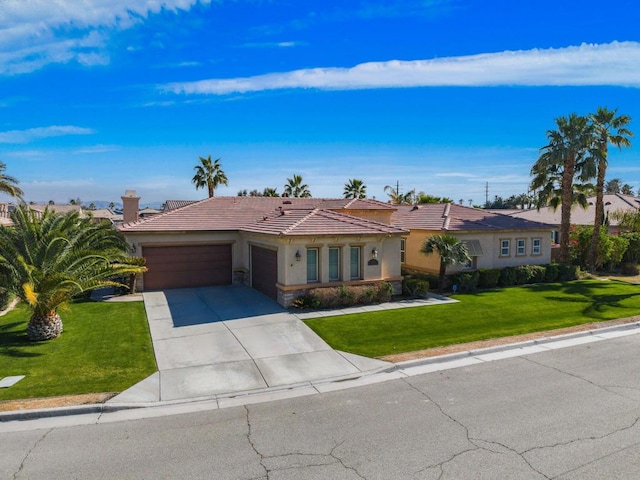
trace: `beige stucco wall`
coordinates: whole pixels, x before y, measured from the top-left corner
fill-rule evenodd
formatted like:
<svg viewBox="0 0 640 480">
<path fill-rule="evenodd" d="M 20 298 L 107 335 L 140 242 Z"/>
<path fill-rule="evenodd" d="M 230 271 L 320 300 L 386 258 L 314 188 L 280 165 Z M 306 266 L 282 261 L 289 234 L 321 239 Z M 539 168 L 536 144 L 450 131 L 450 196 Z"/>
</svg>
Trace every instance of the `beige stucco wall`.
<svg viewBox="0 0 640 480">
<path fill-rule="evenodd" d="M 540 264 L 546 264 L 551 262 L 551 229 L 547 230 L 532 230 L 520 231 L 514 230 L 498 232 L 453 233 L 459 240 L 479 240 L 484 254 L 476 257 L 476 268 L 503 268 L 508 266 Z M 428 238 L 434 235 L 442 234 L 443 232 L 412 230 L 406 241 L 405 266 L 410 269 L 432 273 L 439 273 L 439 257 L 435 255 L 425 255 L 420 252 L 421 247 Z M 500 242 L 503 238 L 510 240 L 510 256 L 500 257 Z M 526 254 L 522 256 L 516 256 L 516 239 L 526 239 Z M 531 255 L 532 241 L 535 237 L 541 239 L 541 255 Z M 447 273 L 452 273 L 463 270 L 462 266 L 456 265 L 447 268 Z"/>
<path fill-rule="evenodd" d="M 144 246 L 164 246 L 225 243 L 232 243 L 233 270 L 250 272 L 250 246 L 253 245 L 278 250 L 278 283 L 283 286 L 306 286 L 306 247 L 319 247 L 319 270 L 320 282 L 314 286 L 332 283 L 328 279 L 328 257 L 329 247 L 342 247 L 342 279 L 339 283 L 348 283 L 350 279 L 349 264 L 350 246 L 361 246 L 362 281 L 398 279 L 401 275 L 400 252 L 400 236 L 337 236 L 287 237 L 239 232 L 186 232 L 184 233 L 125 233 L 128 242 L 135 247 L 134 257 L 142 255 Z M 378 253 L 378 265 L 368 265 L 374 247 Z M 139 290 L 144 288 L 143 279 L 138 284 Z M 296 261 L 295 254 L 300 251 L 300 261 Z"/>
</svg>

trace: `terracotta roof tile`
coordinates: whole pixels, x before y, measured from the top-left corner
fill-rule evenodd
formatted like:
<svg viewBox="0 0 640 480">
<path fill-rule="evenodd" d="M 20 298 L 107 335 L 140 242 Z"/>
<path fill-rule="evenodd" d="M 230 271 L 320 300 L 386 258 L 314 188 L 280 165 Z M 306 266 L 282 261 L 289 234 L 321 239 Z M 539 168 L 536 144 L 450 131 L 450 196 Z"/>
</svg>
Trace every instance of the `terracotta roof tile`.
<svg viewBox="0 0 640 480">
<path fill-rule="evenodd" d="M 408 229 L 452 231 L 475 231 L 521 229 L 546 229 L 552 227 L 542 223 L 516 217 L 494 213 L 484 210 L 453 204 L 425 204 L 414 206 L 398 206 L 398 210 L 392 214 L 392 224 Z"/>
</svg>

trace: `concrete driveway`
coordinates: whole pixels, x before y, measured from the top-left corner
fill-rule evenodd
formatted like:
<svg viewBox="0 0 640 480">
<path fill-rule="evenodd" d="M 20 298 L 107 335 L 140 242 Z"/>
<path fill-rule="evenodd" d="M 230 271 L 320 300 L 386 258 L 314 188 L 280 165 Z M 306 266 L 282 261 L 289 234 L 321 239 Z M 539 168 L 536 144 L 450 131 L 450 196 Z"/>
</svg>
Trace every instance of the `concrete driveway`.
<svg viewBox="0 0 640 480">
<path fill-rule="evenodd" d="M 113 399 L 122 402 L 147 402 L 189 399 L 291 386 L 317 381 L 358 377 L 364 373 L 379 371 L 392 365 L 388 363 L 333 350 L 295 315 L 282 308 L 273 300 L 250 288 L 242 286 L 223 286 L 150 292 L 143 295 L 159 372 Z"/>
</svg>

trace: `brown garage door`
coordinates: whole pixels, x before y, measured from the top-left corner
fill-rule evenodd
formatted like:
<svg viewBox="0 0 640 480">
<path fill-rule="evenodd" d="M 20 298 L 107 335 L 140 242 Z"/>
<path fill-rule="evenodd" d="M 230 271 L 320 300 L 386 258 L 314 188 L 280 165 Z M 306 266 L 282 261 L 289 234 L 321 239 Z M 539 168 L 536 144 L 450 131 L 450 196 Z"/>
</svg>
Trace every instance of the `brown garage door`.
<svg viewBox="0 0 640 480">
<path fill-rule="evenodd" d="M 277 300 L 277 251 L 255 246 L 251 246 L 251 282 L 253 288 L 276 300 Z"/>
<path fill-rule="evenodd" d="M 147 271 L 144 275 L 144 290 L 155 290 L 232 284 L 232 252 L 230 243 L 224 245 L 155 246 L 143 247 L 142 253 L 146 260 Z"/>
</svg>

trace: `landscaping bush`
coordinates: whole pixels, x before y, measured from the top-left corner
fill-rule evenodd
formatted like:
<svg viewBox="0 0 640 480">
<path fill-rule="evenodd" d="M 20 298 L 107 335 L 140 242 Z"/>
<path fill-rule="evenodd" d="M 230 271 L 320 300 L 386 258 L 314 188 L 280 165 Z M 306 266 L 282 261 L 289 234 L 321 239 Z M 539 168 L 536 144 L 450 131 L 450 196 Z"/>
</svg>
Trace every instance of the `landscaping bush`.
<svg viewBox="0 0 640 480">
<path fill-rule="evenodd" d="M 628 264 L 636 264 L 640 263 L 640 233 L 624 233 L 619 236 L 626 239 L 630 242 L 629 243 L 627 248 L 623 255 L 622 262 Z"/>
<path fill-rule="evenodd" d="M 498 284 L 501 272 L 499 269 L 481 269 L 477 271 L 479 275 L 478 282 L 478 288 L 484 289 L 495 288 Z"/>
<path fill-rule="evenodd" d="M 408 296 L 412 298 L 420 298 L 424 297 L 428 293 L 430 285 L 428 281 L 417 278 L 405 277 L 402 286 L 403 290 L 403 294 Z"/>
<path fill-rule="evenodd" d="M 624 256 L 624 255 L 628 248 L 630 243 L 628 239 L 623 237 L 617 236 L 610 236 L 611 246 L 608 259 L 608 265 L 609 269 L 613 269 L 620 265 Z"/>
<path fill-rule="evenodd" d="M 625 275 L 633 275 L 635 276 L 640 274 L 640 269 L 637 263 L 623 263 L 621 266 L 621 273 Z"/>
<path fill-rule="evenodd" d="M 316 309 L 339 308 L 357 305 L 388 302 L 392 298 L 393 292 L 393 286 L 387 282 L 380 282 L 374 285 L 350 286 L 342 285 L 338 287 L 316 288 L 309 291 L 308 293 L 297 298 L 292 303 L 293 307 L 301 309 Z"/>
<path fill-rule="evenodd" d="M 319 298 L 315 295 L 307 294 L 296 298 L 292 303 L 293 308 L 306 309 L 316 309 L 320 308 L 321 303 Z"/>
<path fill-rule="evenodd" d="M 554 263 L 555 264 L 549 264 L 544 266 L 545 268 L 544 282 L 548 283 L 552 283 L 557 281 L 559 273 L 559 265 Z"/>
<path fill-rule="evenodd" d="M 479 274 L 476 270 L 475 272 L 468 272 L 460 273 L 453 275 L 449 278 L 452 284 L 458 286 L 458 292 L 465 293 L 476 291 L 477 287 L 479 278 Z"/>
<path fill-rule="evenodd" d="M 498 282 L 498 286 L 506 287 L 515 285 L 516 277 L 516 273 L 514 267 L 506 267 L 501 270 L 500 275 Z"/>
<path fill-rule="evenodd" d="M 537 283 L 543 282 L 545 279 L 545 272 L 546 270 L 544 266 L 534 265 L 524 265 L 515 267 L 515 284 L 519 285 Z"/>
<path fill-rule="evenodd" d="M 578 279 L 579 275 L 579 268 L 577 265 L 563 264 L 558 264 L 558 273 L 557 282 L 564 282 Z"/>
<path fill-rule="evenodd" d="M 393 286 L 388 282 L 383 281 L 376 284 L 376 300 L 378 303 L 382 303 L 390 301 L 393 295 Z"/>
</svg>

